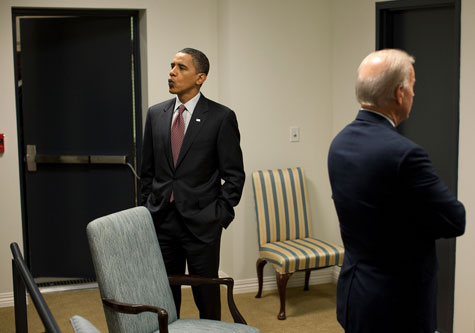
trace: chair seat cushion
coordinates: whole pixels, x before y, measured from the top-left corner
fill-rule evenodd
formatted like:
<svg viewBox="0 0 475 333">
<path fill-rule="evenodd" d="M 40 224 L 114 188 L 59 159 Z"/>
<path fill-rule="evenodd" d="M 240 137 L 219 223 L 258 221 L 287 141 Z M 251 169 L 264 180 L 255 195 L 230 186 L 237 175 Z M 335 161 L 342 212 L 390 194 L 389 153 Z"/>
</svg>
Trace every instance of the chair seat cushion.
<svg viewBox="0 0 475 333">
<path fill-rule="evenodd" d="M 198 333 L 201 332 L 206 333 L 231 332 L 254 333 L 258 333 L 262 331 L 254 327 L 242 324 L 227 322 L 210 320 L 202 319 L 179 319 L 169 325 L 168 328 L 170 333 L 177 332 L 194 332 Z M 156 333 L 160 331 L 156 331 Z"/>
<path fill-rule="evenodd" d="M 302 270 L 320 268 L 337 265 L 340 266 L 343 264 L 344 251 L 343 247 L 327 242 L 310 237 L 299 239 L 282 241 L 278 242 L 266 243 L 260 246 L 260 258 L 264 259 L 269 262 L 275 267 L 276 271 L 282 274 L 291 273 Z"/>
<path fill-rule="evenodd" d="M 76 315 L 70 318 L 70 322 L 72 326 L 75 333 L 100 333 L 100 332 L 94 325 L 84 318 L 80 316 Z"/>
</svg>

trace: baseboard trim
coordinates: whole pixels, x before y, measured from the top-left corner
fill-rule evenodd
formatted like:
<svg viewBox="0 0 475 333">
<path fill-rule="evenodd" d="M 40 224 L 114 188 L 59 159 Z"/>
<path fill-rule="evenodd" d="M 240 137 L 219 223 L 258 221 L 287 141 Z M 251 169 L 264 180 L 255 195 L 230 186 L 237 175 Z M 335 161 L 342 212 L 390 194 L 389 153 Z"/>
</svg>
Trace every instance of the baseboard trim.
<svg viewBox="0 0 475 333">
<path fill-rule="evenodd" d="M 312 271 L 309 282 L 310 285 L 313 285 L 329 283 L 337 283 L 338 277 L 340 271 L 340 267 L 336 266 L 318 270 Z M 258 288 L 258 283 L 257 278 L 244 279 L 240 280 L 235 280 L 234 285 L 234 294 L 257 292 Z M 288 282 L 287 287 L 298 287 L 304 285 L 305 276 L 304 272 L 295 272 Z M 277 290 L 277 285 L 275 275 L 270 276 L 265 276 L 263 279 L 263 290 Z M 226 276 L 224 272 L 220 272 L 220 276 Z"/>
<path fill-rule="evenodd" d="M 82 284 L 66 286 L 59 286 L 45 287 L 39 288 L 41 294 L 43 294 L 61 291 L 69 291 L 87 289 L 93 289 L 98 288 L 97 283 L 89 283 L 85 284 Z M 0 307 L 14 307 L 14 292 L 8 292 L 6 293 L 0 293 Z M 28 303 L 28 295 L 26 298 L 27 305 Z"/>
<path fill-rule="evenodd" d="M 14 299 L 13 292 L 8 292 L 6 293 L 0 293 L 0 307 L 13 307 L 14 305 Z"/>
<path fill-rule="evenodd" d="M 329 283 L 336 283 L 340 272 L 341 267 L 334 266 L 329 268 L 313 271 L 312 271 L 309 282 L 310 285 L 313 285 Z M 235 280 L 234 287 L 234 293 L 239 294 L 244 293 L 257 292 L 258 288 L 258 282 L 256 278 Z M 0 307 L 14 307 L 14 299 L 13 292 L 8 292 L 6 293 L 0 293 Z M 288 287 L 294 287 L 303 286 L 305 277 L 303 272 L 296 272 L 288 281 Z M 276 290 L 277 288 L 276 280 L 274 275 L 270 276 L 265 276 L 263 279 L 263 290 Z M 219 271 L 219 276 L 223 277 L 230 276 L 223 271 Z M 87 289 L 97 287 L 97 283 L 92 286 L 86 286 L 89 288 L 79 288 L 82 289 Z M 53 290 L 43 290 L 41 292 L 50 292 Z M 42 289 L 48 289 L 47 287 Z"/>
<path fill-rule="evenodd" d="M 92 282 L 88 283 L 84 283 L 65 285 L 52 286 L 44 287 L 40 287 L 39 289 L 42 294 L 58 292 L 65 291 L 71 291 L 87 289 L 97 289 L 98 287 L 98 283 L 96 282 Z"/>
</svg>

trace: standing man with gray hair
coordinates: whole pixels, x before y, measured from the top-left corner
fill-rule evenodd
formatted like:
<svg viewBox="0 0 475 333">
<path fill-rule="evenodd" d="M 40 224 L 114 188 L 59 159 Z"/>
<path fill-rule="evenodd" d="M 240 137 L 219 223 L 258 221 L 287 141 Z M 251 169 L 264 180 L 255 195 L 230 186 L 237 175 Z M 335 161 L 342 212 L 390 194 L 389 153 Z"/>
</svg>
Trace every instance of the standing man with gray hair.
<svg viewBox="0 0 475 333">
<path fill-rule="evenodd" d="M 424 149 L 398 133 L 396 127 L 410 116 L 414 94 L 415 74 L 413 64 L 415 59 L 401 50 L 386 49 L 369 54 L 362 62 L 357 73 L 356 94 L 361 107 L 355 121 L 348 125 L 334 138 L 329 151 L 328 166 L 335 207 L 339 218 L 341 234 L 345 249 L 345 256 L 338 283 L 337 296 L 337 314 L 338 320 L 347 333 L 434 332 L 436 328 L 437 264 L 435 240 L 439 238 L 448 238 L 463 235 L 465 228 L 465 209 L 438 176 Z"/>
<path fill-rule="evenodd" d="M 235 113 L 230 109 L 206 98 L 199 90 L 207 77 L 209 69 L 209 60 L 200 50 L 185 48 L 178 52 L 172 60 L 168 80 L 169 92 L 177 96 L 153 106 L 148 110 L 144 131 L 143 150 L 141 172 L 141 204 L 150 209 L 168 274 L 184 274 L 186 264 L 190 274 L 218 278 L 221 233 L 223 228 L 227 228 L 234 218 L 234 207 L 239 203 L 244 185 L 245 177 L 238 125 Z M 200 312 L 200 318 L 220 320 L 221 316 L 220 295 L 219 285 L 192 287 L 195 302 Z M 178 316 L 180 312 L 181 296 L 180 287 L 173 286 L 172 289 Z"/>
</svg>

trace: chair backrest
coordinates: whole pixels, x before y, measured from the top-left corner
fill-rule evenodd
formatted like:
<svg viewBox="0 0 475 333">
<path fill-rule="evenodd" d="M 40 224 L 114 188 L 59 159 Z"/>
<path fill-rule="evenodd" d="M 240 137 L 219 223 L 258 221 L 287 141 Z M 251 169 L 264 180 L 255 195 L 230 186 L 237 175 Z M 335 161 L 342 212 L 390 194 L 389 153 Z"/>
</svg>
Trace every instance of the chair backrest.
<svg viewBox="0 0 475 333">
<path fill-rule="evenodd" d="M 46 332 L 61 332 L 59 327 L 32 276 L 22 256 L 21 252 L 17 243 L 13 242 L 10 247 L 13 257 L 12 267 L 13 273 L 15 316 L 15 324 L 17 332 L 28 332 L 27 319 L 25 286 L 26 287 L 41 320 L 45 328 Z"/>
<path fill-rule="evenodd" d="M 309 237 L 312 235 L 311 229 L 310 216 L 304 170 L 300 167 L 294 168 L 267 170 L 262 170 L 254 171 L 252 176 L 258 231 L 259 246 L 268 243 L 279 241 L 290 240 Z"/>
<path fill-rule="evenodd" d="M 87 227 L 87 234 L 99 287 L 102 298 L 110 299 L 126 303 L 158 306 L 167 310 L 169 324 L 177 319 L 176 309 L 151 215 L 145 207 L 137 207 L 99 218 L 89 223 Z M 106 320 L 110 332 L 153 332 L 158 330 L 158 321 L 156 313 L 142 313 L 137 315 L 117 313 L 105 308 Z"/>
</svg>

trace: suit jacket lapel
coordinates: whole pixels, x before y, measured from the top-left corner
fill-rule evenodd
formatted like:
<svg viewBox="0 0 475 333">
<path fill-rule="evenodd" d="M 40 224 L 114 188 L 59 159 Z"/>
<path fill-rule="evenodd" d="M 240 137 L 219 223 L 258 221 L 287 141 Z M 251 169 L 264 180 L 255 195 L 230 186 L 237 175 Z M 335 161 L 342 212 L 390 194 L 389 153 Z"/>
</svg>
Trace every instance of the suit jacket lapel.
<svg viewBox="0 0 475 333">
<path fill-rule="evenodd" d="M 200 131 L 206 121 L 208 110 L 208 101 L 202 94 L 193 112 L 192 118 L 190 119 L 180 151 L 177 162 L 176 167 L 177 169 L 180 164 L 190 148 L 194 140 Z"/>
<path fill-rule="evenodd" d="M 168 105 L 164 107 L 160 116 L 161 118 L 159 122 L 160 132 L 161 133 L 163 142 L 165 142 L 166 150 L 166 157 L 170 167 L 172 170 L 174 167 L 173 162 L 173 158 L 171 148 L 171 141 L 170 137 L 171 127 L 171 123 L 173 116 L 174 107 L 175 103 L 175 99 L 172 99 Z"/>
</svg>

